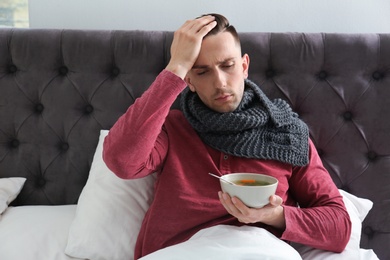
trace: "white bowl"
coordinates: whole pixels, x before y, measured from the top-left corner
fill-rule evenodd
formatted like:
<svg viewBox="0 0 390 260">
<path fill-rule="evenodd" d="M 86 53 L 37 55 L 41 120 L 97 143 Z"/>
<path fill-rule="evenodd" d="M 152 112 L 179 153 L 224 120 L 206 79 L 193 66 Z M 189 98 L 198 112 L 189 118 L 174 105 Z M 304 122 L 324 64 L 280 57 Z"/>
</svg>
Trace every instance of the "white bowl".
<svg viewBox="0 0 390 260">
<path fill-rule="evenodd" d="M 275 194 L 276 189 L 279 181 L 275 178 L 267 175 L 256 173 L 232 173 L 221 176 L 220 183 L 222 191 L 228 193 L 232 197 L 236 197 L 240 199 L 243 203 L 249 207 L 256 208 L 260 208 L 268 204 L 269 204 L 269 199 L 271 195 Z M 244 180 L 254 180 L 260 182 L 266 182 L 266 185 L 249 186 L 239 185 L 233 185 L 228 183 L 222 180 L 227 180 L 233 182 Z"/>
</svg>

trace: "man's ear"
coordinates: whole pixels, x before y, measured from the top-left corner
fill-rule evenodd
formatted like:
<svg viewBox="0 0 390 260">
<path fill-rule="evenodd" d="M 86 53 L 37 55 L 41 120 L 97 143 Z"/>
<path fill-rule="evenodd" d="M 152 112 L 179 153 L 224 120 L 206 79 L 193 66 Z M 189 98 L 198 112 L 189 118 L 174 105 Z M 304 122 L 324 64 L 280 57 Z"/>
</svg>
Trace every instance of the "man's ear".
<svg viewBox="0 0 390 260">
<path fill-rule="evenodd" d="M 191 79 L 189 75 L 187 74 L 184 79 L 184 81 L 185 81 L 192 92 L 195 92 L 195 88 L 193 84 L 191 83 Z"/>
<path fill-rule="evenodd" d="M 248 74 L 249 68 L 250 59 L 248 54 L 244 54 L 242 58 L 243 71 L 245 79 L 248 78 Z"/>
</svg>

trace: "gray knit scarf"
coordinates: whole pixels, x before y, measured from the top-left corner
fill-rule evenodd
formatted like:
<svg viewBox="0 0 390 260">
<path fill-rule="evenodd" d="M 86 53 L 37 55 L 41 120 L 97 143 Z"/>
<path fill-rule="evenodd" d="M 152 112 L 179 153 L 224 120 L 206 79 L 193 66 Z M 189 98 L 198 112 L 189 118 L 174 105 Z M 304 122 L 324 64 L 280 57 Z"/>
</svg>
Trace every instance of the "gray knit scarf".
<svg viewBox="0 0 390 260">
<path fill-rule="evenodd" d="M 242 101 L 239 106 L 235 111 L 226 113 L 219 113 L 208 108 L 200 99 L 197 94 L 191 92 L 188 88 L 183 92 L 181 102 L 181 108 L 186 118 L 204 142 L 215 149 L 228 154 L 241 157 L 263 159 L 272 159 L 298 166 L 303 166 L 308 164 L 308 146 L 309 134 L 307 125 L 299 119 L 297 114 L 293 112 L 287 102 L 281 99 L 269 100 L 268 98 L 256 84 L 249 80 L 245 80 L 245 89 Z"/>
</svg>

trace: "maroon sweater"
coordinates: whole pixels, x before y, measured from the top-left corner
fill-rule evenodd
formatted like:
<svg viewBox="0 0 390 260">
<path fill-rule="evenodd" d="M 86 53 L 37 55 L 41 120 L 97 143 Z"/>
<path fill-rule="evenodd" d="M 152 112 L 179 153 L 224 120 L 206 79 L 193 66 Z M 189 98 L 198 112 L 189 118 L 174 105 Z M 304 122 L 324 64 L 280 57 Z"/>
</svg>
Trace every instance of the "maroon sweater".
<svg viewBox="0 0 390 260">
<path fill-rule="evenodd" d="M 170 107 L 176 98 L 186 86 L 184 81 L 168 71 L 163 70 L 152 85 L 128 110 L 114 125 L 105 139 L 103 157 L 108 167 L 118 176 L 125 179 L 140 178 L 157 171 L 158 177 L 155 188 L 155 197 L 144 219 L 135 248 L 135 259 L 160 249 L 186 240 L 201 229 L 220 224 L 242 225 L 237 219 L 228 214 L 220 202 L 217 194 L 220 189 L 219 180 L 208 175 L 209 171 L 221 175 L 233 172 L 254 172 L 266 174 L 276 177 L 279 181 L 276 194 L 283 198 L 286 230 L 277 230 L 259 223 L 256 225 L 265 228 L 284 240 L 291 241 L 330 251 L 341 252 L 349 240 L 351 228 L 351 223 L 339 192 L 322 163 L 311 140 L 310 143 L 310 163 L 304 167 L 297 167 L 274 160 L 265 160 L 242 158 L 224 154 L 204 144 L 179 110 L 170 111 Z"/>
</svg>

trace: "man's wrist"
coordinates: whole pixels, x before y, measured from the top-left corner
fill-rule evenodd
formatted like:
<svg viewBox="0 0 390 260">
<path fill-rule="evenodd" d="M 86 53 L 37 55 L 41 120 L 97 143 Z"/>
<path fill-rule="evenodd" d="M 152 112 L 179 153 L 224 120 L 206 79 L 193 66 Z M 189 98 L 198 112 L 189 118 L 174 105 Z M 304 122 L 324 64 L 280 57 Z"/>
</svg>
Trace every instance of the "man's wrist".
<svg viewBox="0 0 390 260">
<path fill-rule="evenodd" d="M 184 80 L 184 79 L 188 72 L 188 69 L 184 68 L 182 65 L 174 64 L 169 63 L 165 69 L 173 73 L 179 77 Z"/>
<path fill-rule="evenodd" d="M 278 229 L 283 230 L 286 228 L 286 223 L 284 213 L 284 208 L 283 206 L 279 206 L 274 208 L 273 213 L 268 216 L 270 218 L 267 220 L 262 222 L 268 225 L 272 226 Z"/>
</svg>

